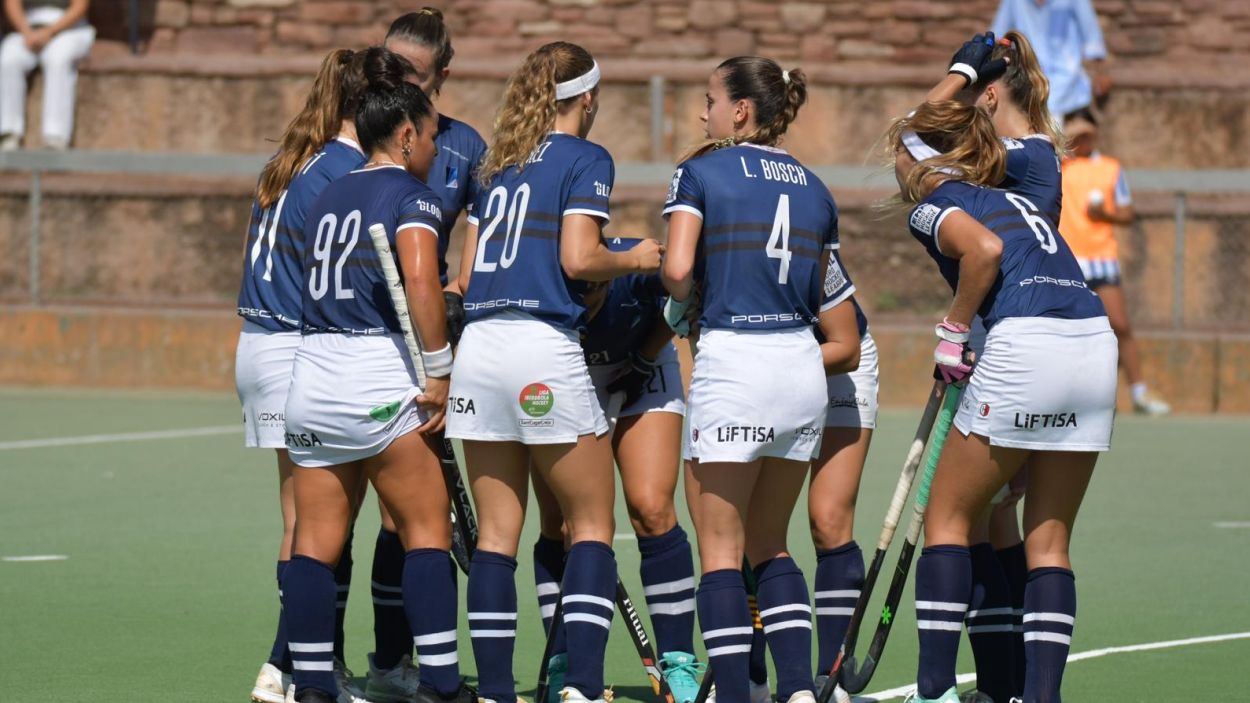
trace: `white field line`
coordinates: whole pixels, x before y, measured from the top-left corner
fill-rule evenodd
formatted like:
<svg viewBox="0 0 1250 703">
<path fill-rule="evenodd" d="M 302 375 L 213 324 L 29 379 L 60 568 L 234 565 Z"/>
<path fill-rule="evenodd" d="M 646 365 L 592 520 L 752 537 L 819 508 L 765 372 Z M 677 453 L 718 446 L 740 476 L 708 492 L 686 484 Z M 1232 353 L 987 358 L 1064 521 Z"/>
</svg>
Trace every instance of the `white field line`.
<svg viewBox="0 0 1250 703">
<path fill-rule="evenodd" d="M 1246 529 L 1250 528 L 1250 521 L 1221 521 L 1212 523 L 1213 527 L 1224 529 Z"/>
<path fill-rule="evenodd" d="M 1250 639 L 1250 632 L 1241 632 L 1220 635 L 1206 636 L 1133 645 L 1109 647 L 1086 651 L 1068 655 L 1068 663 L 1103 657 L 1114 654 L 1174 648 L 1192 645 L 1214 643 L 1235 640 Z M 903 697 L 915 688 L 914 683 L 862 696 L 857 696 L 853 699 L 854 703 L 875 703 Z M 975 680 L 975 673 L 960 674 L 956 679 L 959 685 Z"/>
<path fill-rule="evenodd" d="M 69 558 L 65 555 L 50 555 L 38 555 L 8 556 L 0 557 L 0 561 L 9 562 L 40 562 L 63 561 Z"/>
<path fill-rule="evenodd" d="M 211 426 L 170 430 L 63 437 L 0 442 L 0 450 L 31 449 L 105 443 L 175 439 L 204 436 L 231 434 L 242 432 L 242 424 L 221 426 Z"/>
</svg>

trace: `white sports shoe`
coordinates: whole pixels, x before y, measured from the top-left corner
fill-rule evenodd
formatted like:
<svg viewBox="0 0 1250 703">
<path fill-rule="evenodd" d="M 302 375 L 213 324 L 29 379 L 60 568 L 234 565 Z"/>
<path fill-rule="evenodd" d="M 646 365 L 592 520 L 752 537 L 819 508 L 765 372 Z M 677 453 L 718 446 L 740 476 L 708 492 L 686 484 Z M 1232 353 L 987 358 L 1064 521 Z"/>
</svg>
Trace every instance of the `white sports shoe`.
<svg viewBox="0 0 1250 703">
<path fill-rule="evenodd" d="M 565 687 L 560 690 L 559 695 L 562 703 L 607 703 L 605 696 L 597 699 L 592 700 L 587 698 L 577 689 L 570 687 Z"/>
<path fill-rule="evenodd" d="M 1135 413 L 1151 416 L 1162 416 L 1171 413 L 1171 406 L 1166 402 L 1148 393 L 1133 402 Z"/>
<path fill-rule="evenodd" d="M 251 693 L 251 700 L 257 703 L 284 703 L 286 688 L 290 685 L 291 676 L 284 673 L 267 661 L 260 669 Z"/>
<path fill-rule="evenodd" d="M 850 696 L 839 684 L 835 684 L 832 700 L 838 703 L 851 703 L 852 700 Z M 818 692 L 822 690 L 825 682 L 828 678 L 828 674 L 822 674 L 815 677 L 815 687 Z"/>
<path fill-rule="evenodd" d="M 801 690 L 794 693 L 788 698 L 787 703 L 816 703 L 816 699 L 815 694 L 811 691 Z"/>
<path fill-rule="evenodd" d="M 395 667 L 388 669 L 380 669 L 375 666 L 373 653 L 368 654 L 369 670 L 364 695 L 372 703 L 405 703 L 412 700 L 416 694 L 420 683 L 418 669 L 412 662 L 410 655 L 404 655 Z"/>
<path fill-rule="evenodd" d="M 342 661 L 336 658 L 334 662 L 334 676 L 339 692 L 337 703 L 369 703 L 364 694 L 352 681 L 354 675 L 345 665 Z"/>
</svg>

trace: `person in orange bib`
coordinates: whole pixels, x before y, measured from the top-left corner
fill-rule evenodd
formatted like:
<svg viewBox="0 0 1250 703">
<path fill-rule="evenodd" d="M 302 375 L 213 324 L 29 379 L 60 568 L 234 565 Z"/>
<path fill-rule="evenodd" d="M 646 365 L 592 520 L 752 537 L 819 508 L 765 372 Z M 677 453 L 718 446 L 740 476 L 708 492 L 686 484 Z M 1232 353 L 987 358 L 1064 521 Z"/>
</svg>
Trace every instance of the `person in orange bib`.
<svg viewBox="0 0 1250 703">
<path fill-rule="evenodd" d="M 1121 272 L 1114 226 L 1131 224 L 1135 216 L 1128 184 L 1119 161 L 1096 150 L 1098 128 L 1095 118 L 1087 109 L 1066 116 L 1064 128 L 1072 153 L 1062 164 L 1063 200 L 1060 223 L 1060 231 L 1075 255 L 1089 285 L 1101 298 L 1118 341 L 1120 363 L 1130 384 L 1133 406 L 1138 413 L 1161 415 L 1171 412 L 1168 404 L 1150 394 L 1143 379 L 1139 354 L 1132 332 L 1124 294 L 1121 285 Z"/>
</svg>

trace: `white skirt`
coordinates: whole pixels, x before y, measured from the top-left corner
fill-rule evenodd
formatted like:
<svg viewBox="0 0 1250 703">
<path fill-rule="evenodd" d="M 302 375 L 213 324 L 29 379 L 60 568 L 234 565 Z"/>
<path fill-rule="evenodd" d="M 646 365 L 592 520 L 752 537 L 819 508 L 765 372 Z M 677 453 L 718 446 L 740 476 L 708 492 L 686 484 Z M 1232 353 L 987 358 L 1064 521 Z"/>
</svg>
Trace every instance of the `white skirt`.
<svg viewBox="0 0 1250 703">
<path fill-rule="evenodd" d="M 841 427 L 874 429 L 878 413 L 879 361 L 877 348 L 871 334 L 866 333 L 861 339 L 861 345 L 859 367 L 854 371 L 827 377 L 828 409 L 824 427 Z"/>
<path fill-rule="evenodd" d="M 293 462 L 304 467 L 320 467 L 338 465 L 378 455 L 397 438 L 420 427 L 427 418 L 414 401 L 421 391 L 401 335 L 345 335 L 328 333 L 305 335 L 295 358 L 290 391 L 286 407 L 286 444 Z"/>
<path fill-rule="evenodd" d="M 609 423 L 614 423 L 617 419 L 636 416 L 653 412 L 667 412 L 685 416 L 686 407 L 682 383 L 680 366 L 675 346 L 670 343 L 661 351 L 656 360 L 656 373 L 637 400 L 629 406 L 617 407 L 622 398 L 610 398 L 607 387 L 630 368 L 628 362 L 609 365 L 590 365 L 589 370 L 598 401 Z"/>
<path fill-rule="evenodd" d="M 266 329 L 251 321 L 244 321 L 236 350 L 235 367 L 236 389 L 242 408 L 246 447 L 254 447 L 280 449 L 285 447 L 285 409 L 295 356 L 301 342 L 301 334 L 296 331 L 277 332 Z"/>
<path fill-rule="evenodd" d="M 715 329 L 703 332 L 698 343 L 689 398 L 689 430 L 683 456 L 705 462 L 747 463 L 766 456 L 808 462 L 819 450 L 828 400 L 824 371 L 818 343 L 808 326 L 792 330 L 746 331 Z"/>
<path fill-rule="evenodd" d="M 1044 318 L 1007 318 L 996 324 L 986 337 L 985 348 L 966 387 L 954 423 L 963 436 L 972 433 L 987 437 L 993 446 L 1051 451 L 1106 451 L 1110 448 L 1118 375 L 1118 345 L 1106 317 L 1075 320 Z"/>
<path fill-rule="evenodd" d="M 490 441 L 516 441 L 525 444 L 553 444 L 574 443 L 581 435 L 606 433 L 609 427 L 596 395 L 575 331 L 558 329 L 527 314 L 511 310 L 471 323 L 465 328 L 454 363 L 448 409 L 447 436 L 467 440 Z"/>
</svg>

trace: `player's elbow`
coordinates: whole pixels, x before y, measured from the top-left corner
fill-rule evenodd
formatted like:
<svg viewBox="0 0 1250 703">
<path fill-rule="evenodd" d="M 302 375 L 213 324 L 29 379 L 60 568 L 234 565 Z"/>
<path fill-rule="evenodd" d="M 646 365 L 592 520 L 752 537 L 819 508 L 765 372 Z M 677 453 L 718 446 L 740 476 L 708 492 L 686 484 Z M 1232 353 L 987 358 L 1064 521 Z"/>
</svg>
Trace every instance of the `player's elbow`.
<svg viewBox="0 0 1250 703">
<path fill-rule="evenodd" d="M 664 258 L 661 268 L 661 277 L 663 285 L 670 294 L 676 294 L 690 280 L 692 272 L 691 262 L 683 261 L 677 257 L 671 255 Z"/>
<path fill-rule="evenodd" d="M 997 237 L 990 236 L 980 238 L 971 253 L 975 256 L 976 261 L 983 266 L 990 267 L 997 270 L 1001 261 L 1003 249 L 1002 240 Z"/>
<path fill-rule="evenodd" d="M 860 348 L 859 344 L 842 343 L 844 344 L 825 344 L 824 363 L 826 375 L 833 376 L 852 372 L 858 369 L 860 361 Z"/>
</svg>

